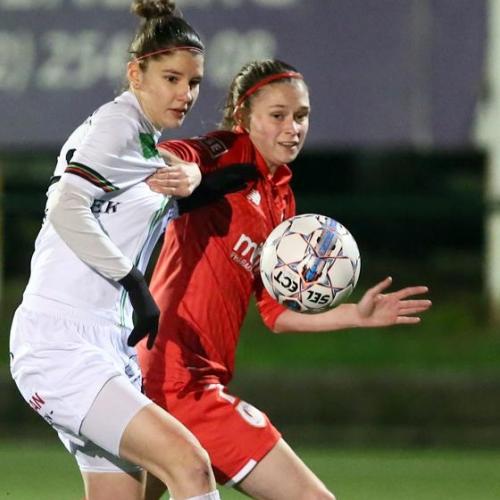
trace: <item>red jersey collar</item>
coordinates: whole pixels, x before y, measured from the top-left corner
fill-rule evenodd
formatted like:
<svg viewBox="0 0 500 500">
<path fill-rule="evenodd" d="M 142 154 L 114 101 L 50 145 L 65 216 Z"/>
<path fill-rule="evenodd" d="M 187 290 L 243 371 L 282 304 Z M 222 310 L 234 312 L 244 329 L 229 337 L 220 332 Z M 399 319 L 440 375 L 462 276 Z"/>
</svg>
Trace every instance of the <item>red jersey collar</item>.
<svg viewBox="0 0 500 500">
<path fill-rule="evenodd" d="M 274 185 L 279 186 L 288 185 L 292 176 L 292 172 L 288 165 L 284 164 L 278 166 L 273 176 L 270 171 L 268 166 L 261 154 L 253 144 L 250 139 L 247 133 L 244 134 L 248 136 L 248 141 L 252 146 L 255 153 L 256 164 L 257 168 L 261 175 Z"/>
</svg>

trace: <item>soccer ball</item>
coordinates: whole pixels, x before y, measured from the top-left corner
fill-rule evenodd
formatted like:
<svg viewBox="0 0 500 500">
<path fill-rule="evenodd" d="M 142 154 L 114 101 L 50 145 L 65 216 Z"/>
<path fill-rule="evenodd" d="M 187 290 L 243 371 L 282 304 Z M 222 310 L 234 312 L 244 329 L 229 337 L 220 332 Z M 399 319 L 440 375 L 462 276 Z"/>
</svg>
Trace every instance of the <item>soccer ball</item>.
<svg viewBox="0 0 500 500">
<path fill-rule="evenodd" d="M 360 273 L 360 255 L 356 242 L 351 234 L 342 224 L 326 216 L 313 214 L 303 214 L 285 220 L 272 231 L 263 245 L 260 257 L 260 272 L 264 286 L 273 298 L 290 309 L 306 313 L 322 312 L 339 304 L 349 296 L 355 287 Z"/>
</svg>

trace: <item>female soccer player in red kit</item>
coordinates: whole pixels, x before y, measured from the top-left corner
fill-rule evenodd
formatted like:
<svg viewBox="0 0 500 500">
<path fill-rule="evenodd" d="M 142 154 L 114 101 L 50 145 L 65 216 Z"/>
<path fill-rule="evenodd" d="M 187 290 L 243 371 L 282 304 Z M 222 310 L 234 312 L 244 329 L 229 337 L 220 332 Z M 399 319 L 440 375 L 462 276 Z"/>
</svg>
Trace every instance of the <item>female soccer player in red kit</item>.
<svg viewBox="0 0 500 500">
<path fill-rule="evenodd" d="M 218 483 L 234 486 L 251 497 L 265 499 L 334 499 L 333 495 L 286 443 L 264 413 L 227 392 L 226 387 L 233 375 L 235 354 L 242 324 L 253 292 L 264 323 L 274 332 L 297 331 L 307 332 L 419 323 L 418 314 L 430 307 L 431 301 L 412 297 L 428 291 L 424 286 L 409 287 L 392 293 L 382 293 L 392 284 L 389 277 L 368 290 L 358 304 L 343 304 L 332 310 L 315 315 L 305 315 L 286 309 L 271 298 L 263 288 L 258 271 L 259 248 L 273 228 L 283 220 L 295 214 L 295 200 L 289 184 L 292 174 L 287 164 L 295 159 L 303 146 L 308 130 L 310 108 L 308 90 L 301 75 L 292 67 L 275 59 L 248 63 L 233 80 L 227 100 L 222 130 L 194 139 L 168 141 L 159 145 L 186 161 L 198 163 L 204 174 L 237 164 L 256 165 L 259 176 L 241 191 L 227 195 L 220 200 L 182 216 L 168 226 L 164 244 L 151 281 L 152 293 L 161 310 L 159 334 L 153 350 L 140 345 L 139 354 L 146 394 L 190 429 L 209 453 Z M 149 500 L 159 498 L 164 488 L 150 476 L 147 496 Z M 158 175 L 149 182 L 152 189 L 162 191 L 162 177 Z"/>
</svg>

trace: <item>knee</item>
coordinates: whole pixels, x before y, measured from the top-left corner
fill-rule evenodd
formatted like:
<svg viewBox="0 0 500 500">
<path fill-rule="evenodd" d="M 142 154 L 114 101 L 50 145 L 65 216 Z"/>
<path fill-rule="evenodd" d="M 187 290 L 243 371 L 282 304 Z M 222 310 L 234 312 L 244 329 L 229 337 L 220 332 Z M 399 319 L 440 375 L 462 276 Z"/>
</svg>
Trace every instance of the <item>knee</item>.
<svg viewBox="0 0 500 500">
<path fill-rule="evenodd" d="M 183 484 L 189 484 L 203 488 L 207 487 L 207 485 L 215 486 L 210 460 L 207 452 L 199 444 L 195 443 L 189 442 L 179 454 L 175 463 L 170 465 L 168 473 L 175 482 L 179 482 Z"/>
<path fill-rule="evenodd" d="M 204 449 L 200 446 L 188 441 L 184 445 L 175 455 L 175 460 L 159 460 L 159 463 L 152 469 L 155 479 L 147 483 L 145 499 L 149 500 L 153 500 L 159 499 L 167 487 L 172 499 L 179 499 L 195 497 L 215 490 L 216 485 L 208 455 Z"/>
<path fill-rule="evenodd" d="M 211 464 L 208 453 L 199 445 L 194 445 L 187 448 L 185 455 L 185 460 L 186 468 L 190 469 L 194 475 L 208 478 L 212 474 L 211 469 Z"/>
</svg>

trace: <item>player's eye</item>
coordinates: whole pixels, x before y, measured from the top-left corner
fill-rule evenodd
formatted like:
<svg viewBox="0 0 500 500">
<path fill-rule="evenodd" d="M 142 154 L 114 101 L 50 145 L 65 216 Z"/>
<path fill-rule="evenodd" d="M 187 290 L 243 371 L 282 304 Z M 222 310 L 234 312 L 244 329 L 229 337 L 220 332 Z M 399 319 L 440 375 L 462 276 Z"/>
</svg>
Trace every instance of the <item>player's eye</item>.
<svg viewBox="0 0 500 500">
<path fill-rule="evenodd" d="M 164 79 L 170 83 L 177 83 L 179 79 L 178 78 L 177 76 L 171 75 L 167 75 L 163 77 L 165 78 Z"/>
<path fill-rule="evenodd" d="M 199 86 L 200 86 L 202 79 L 201 81 L 201 77 L 200 79 L 195 79 L 190 81 L 189 85 L 191 89 L 195 88 Z"/>
</svg>

